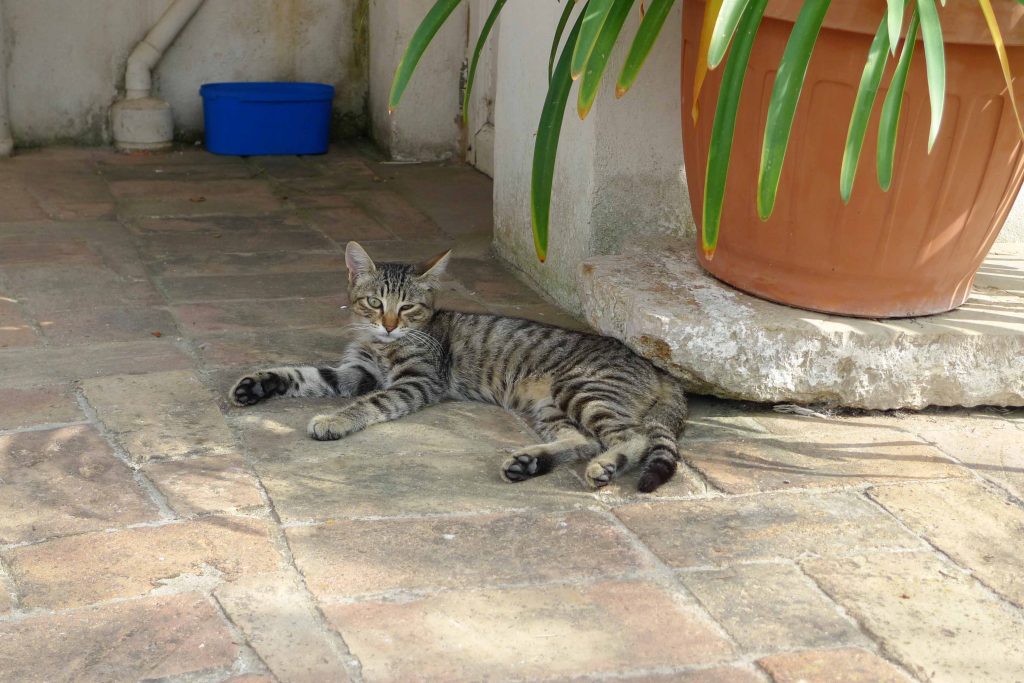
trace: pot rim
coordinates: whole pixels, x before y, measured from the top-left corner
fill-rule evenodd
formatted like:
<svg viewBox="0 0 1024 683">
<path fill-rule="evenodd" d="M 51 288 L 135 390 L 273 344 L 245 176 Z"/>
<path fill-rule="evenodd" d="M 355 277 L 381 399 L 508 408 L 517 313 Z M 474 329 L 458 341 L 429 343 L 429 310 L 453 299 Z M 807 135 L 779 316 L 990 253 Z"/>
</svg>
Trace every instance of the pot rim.
<svg viewBox="0 0 1024 683">
<path fill-rule="evenodd" d="M 992 46 L 991 35 L 978 2 L 948 2 L 945 7 L 937 3 L 944 41 L 948 43 Z M 886 0 L 843 0 L 831 4 L 825 16 L 823 28 L 874 35 L 881 19 L 886 16 Z M 993 0 L 992 7 L 1006 46 L 1024 46 L 1024 6 L 1013 0 Z M 770 0 L 765 13 L 766 18 L 795 22 L 805 0 Z M 904 36 L 908 21 L 904 23 Z"/>
</svg>

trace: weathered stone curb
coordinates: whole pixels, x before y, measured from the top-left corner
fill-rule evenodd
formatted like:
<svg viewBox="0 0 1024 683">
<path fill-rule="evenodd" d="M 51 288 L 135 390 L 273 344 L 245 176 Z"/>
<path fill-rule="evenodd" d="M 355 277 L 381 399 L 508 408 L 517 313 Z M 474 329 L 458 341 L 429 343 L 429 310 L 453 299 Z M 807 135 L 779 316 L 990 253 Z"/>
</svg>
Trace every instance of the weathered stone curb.
<svg viewBox="0 0 1024 683">
<path fill-rule="evenodd" d="M 998 245 L 982 267 L 971 298 L 961 309 L 939 316 L 885 321 L 838 317 L 790 308 L 754 298 L 711 278 L 699 267 L 691 243 L 663 242 L 633 244 L 625 254 L 595 257 L 582 263 L 580 280 L 584 311 L 589 322 L 602 333 L 618 337 L 662 367 L 685 379 L 693 392 L 764 402 L 824 403 L 871 409 L 920 408 L 927 406 L 1024 405 L 1024 245 Z"/>
</svg>

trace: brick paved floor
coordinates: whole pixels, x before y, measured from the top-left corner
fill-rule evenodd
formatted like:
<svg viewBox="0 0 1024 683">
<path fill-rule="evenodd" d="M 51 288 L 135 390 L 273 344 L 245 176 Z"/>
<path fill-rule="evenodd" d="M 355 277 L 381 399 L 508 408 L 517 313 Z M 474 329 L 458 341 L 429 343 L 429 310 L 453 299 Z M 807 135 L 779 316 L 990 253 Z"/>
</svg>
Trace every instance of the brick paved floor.
<svg viewBox="0 0 1024 683">
<path fill-rule="evenodd" d="M 248 410 L 227 406 L 223 394 L 238 373 L 263 364 L 337 358 L 346 320 L 342 246 L 359 238 L 376 258 L 414 259 L 454 244 L 457 257 L 443 298 L 451 305 L 580 325 L 508 274 L 489 254 L 490 181 L 459 165 L 387 166 L 364 148 L 343 147 L 322 158 L 231 159 L 191 150 L 165 156 L 129 157 L 98 150 L 46 149 L 0 162 L 0 675 L 3 681 L 345 681 L 601 679 L 660 681 L 1022 681 L 1024 668 L 1024 411 L 987 409 L 802 418 L 755 406 L 697 397 L 683 451 L 688 467 L 654 496 L 636 496 L 630 479 L 595 494 L 570 470 L 514 486 L 500 482 L 497 466 L 507 451 L 534 440 L 518 420 L 492 407 L 450 403 L 332 444 L 308 441 L 301 428 L 322 401 L 274 401 Z"/>
</svg>

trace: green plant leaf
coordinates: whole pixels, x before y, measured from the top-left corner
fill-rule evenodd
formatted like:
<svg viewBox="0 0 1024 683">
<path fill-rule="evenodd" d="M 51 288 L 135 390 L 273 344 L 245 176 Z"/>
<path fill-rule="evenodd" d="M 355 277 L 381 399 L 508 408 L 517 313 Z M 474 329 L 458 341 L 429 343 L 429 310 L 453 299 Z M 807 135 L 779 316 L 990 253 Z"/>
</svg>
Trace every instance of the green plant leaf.
<svg viewBox="0 0 1024 683">
<path fill-rule="evenodd" d="M 887 16 L 889 47 L 890 52 L 894 55 L 897 47 L 899 43 L 903 19 L 905 12 L 905 0 L 888 0 Z"/>
<path fill-rule="evenodd" d="M 887 60 L 889 45 L 889 35 L 887 31 L 887 20 L 883 18 L 870 47 L 851 116 L 842 164 L 840 183 L 840 193 L 844 204 L 849 202 L 864 141 L 867 127 L 877 94 Z"/>
<path fill-rule="evenodd" d="M 766 126 L 761 156 L 758 182 L 757 207 L 760 218 L 767 221 L 773 210 L 796 110 L 802 90 L 810 58 L 826 12 L 831 0 L 805 0 L 792 30 L 779 66 L 768 108 Z"/>
<path fill-rule="evenodd" d="M 578 113 L 581 119 L 585 118 L 589 112 L 596 97 L 609 58 L 624 24 L 631 10 L 635 0 L 614 0 L 614 3 L 602 28 L 580 80 L 578 99 Z"/>
<path fill-rule="evenodd" d="M 574 81 L 581 76 L 591 55 L 600 32 L 607 18 L 613 4 L 614 0 L 589 0 L 582 14 L 583 19 L 579 36 L 574 48 L 571 64 L 571 76 Z"/>
<path fill-rule="evenodd" d="M 548 66 L 548 78 L 549 84 L 552 77 L 552 73 L 562 35 L 571 15 L 576 3 L 575 0 L 565 0 L 566 4 L 560 17 L 552 42 Z"/>
<path fill-rule="evenodd" d="M 566 105 L 573 82 L 571 75 L 571 60 L 585 14 L 581 12 L 573 25 L 554 70 L 543 107 L 535 141 L 531 181 L 531 208 L 534 243 L 539 260 L 543 262 L 546 258 L 553 178 L 558 142 Z"/>
<path fill-rule="evenodd" d="M 702 247 L 706 258 L 712 259 L 717 245 L 726 183 L 739 103 L 753 42 L 765 10 L 768 0 L 751 0 L 737 23 L 735 40 L 724 70 L 712 128 L 706 172 L 701 225 Z"/>
<path fill-rule="evenodd" d="M 896 68 L 883 104 L 880 119 L 877 152 L 877 169 L 879 185 L 884 191 L 888 191 L 892 182 L 897 134 L 907 76 L 918 32 L 919 22 L 919 13 L 915 8 Z"/>
<path fill-rule="evenodd" d="M 945 97 L 946 79 L 944 47 L 941 26 L 934 0 L 917 0 L 917 7 L 920 17 L 920 25 L 926 62 L 931 114 L 928 147 L 930 154 L 942 124 Z"/>
<path fill-rule="evenodd" d="M 1013 78 L 1011 73 L 1004 41 L 993 11 L 990 0 L 979 0 L 979 4 L 982 10 L 992 37 L 993 44 L 996 49 L 1007 88 L 1007 96 L 1009 97 L 1021 138 L 1024 139 L 1024 131 L 1013 88 Z M 1024 4 L 1024 0 L 1018 0 L 1020 4 Z"/>
<path fill-rule="evenodd" d="M 621 97 L 632 87 L 663 26 L 668 14 L 676 0 L 653 0 L 644 16 L 638 29 L 618 79 L 616 87 L 616 97 Z"/>
<path fill-rule="evenodd" d="M 463 103 L 462 108 L 464 126 L 468 121 L 468 112 L 470 95 L 475 79 L 476 72 L 480 55 L 492 28 L 507 0 L 497 0 L 481 29 L 470 63 L 465 87 L 463 95 Z"/>
<path fill-rule="evenodd" d="M 712 70 L 720 64 L 737 29 L 739 22 L 751 0 L 723 0 L 711 39 L 708 55 L 708 65 Z"/>
<path fill-rule="evenodd" d="M 393 80 L 388 102 L 389 114 L 397 107 L 401 98 L 418 63 L 430 42 L 450 15 L 460 4 L 462 0 L 437 0 L 415 31 L 397 68 Z"/>
</svg>

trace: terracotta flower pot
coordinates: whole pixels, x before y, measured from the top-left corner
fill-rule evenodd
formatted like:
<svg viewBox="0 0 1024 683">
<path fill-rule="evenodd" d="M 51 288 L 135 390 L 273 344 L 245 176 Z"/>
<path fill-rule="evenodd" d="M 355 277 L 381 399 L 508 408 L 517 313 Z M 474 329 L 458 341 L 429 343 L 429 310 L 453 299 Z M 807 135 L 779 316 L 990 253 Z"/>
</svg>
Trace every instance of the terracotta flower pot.
<svg viewBox="0 0 1024 683">
<path fill-rule="evenodd" d="M 833 3 L 813 54 L 793 129 L 773 216 L 763 223 L 756 214 L 756 185 L 767 107 L 776 70 L 801 2 L 797 0 L 772 0 L 756 38 L 741 97 L 717 252 L 710 262 L 700 253 L 701 265 L 715 277 L 759 297 L 807 309 L 862 317 L 897 317 L 933 314 L 953 309 L 967 298 L 975 275 L 1004 222 L 1024 178 L 1022 147 L 995 51 L 977 2 L 956 2 L 939 9 L 946 41 L 947 97 L 941 131 L 931 154 L 926 153 L 930 112 L 922 44 L 916 45 L 898 133 L 894 180 L 888 193 L 879 189 L 875 163 L 879 110 L 894 67 L 890 59 L 868 130 L 850 203 L 844 206 L 839 194 L 840 168 L 851 110 L 871 40 L 886 9 L 884 0 Z M 700 96 L 700 116 L 695 126 L 691 114 L 693 84 L 704 2 L 685 0 L 683 19 L 682 123 L 688 182 L 695 217 L 700 221 L 709 142 L 723 67 L 709 73 Z M 1000 0 L 996 4 L 1014 75 L 1024 76 L 1024 12 L 1024 6 Z"/>
</svg>

